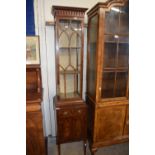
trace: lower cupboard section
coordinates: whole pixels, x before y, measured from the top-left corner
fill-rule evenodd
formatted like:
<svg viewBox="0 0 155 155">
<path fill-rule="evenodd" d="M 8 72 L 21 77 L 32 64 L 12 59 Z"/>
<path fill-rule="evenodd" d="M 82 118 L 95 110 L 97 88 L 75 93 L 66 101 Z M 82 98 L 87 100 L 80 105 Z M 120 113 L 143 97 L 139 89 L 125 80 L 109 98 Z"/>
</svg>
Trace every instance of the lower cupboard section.
<svg viewBox="0 0 155 155">
<path fill-rule="evenodd" d="M 34 112 L 27 112 L 26 115 L 26 155 L 46 155 L 45 142 L 44 136 L 43 134 L 42 117 L 41 111 L 38 111 Z"/>
<path fill-rule="evenodd" d="M 115 105 L 111 106 L 107 106 L 99 108 L 96 108 L 96 113 L 95 111 L 96 118 L 94 124 L 94 142 L 98 143 L 103 142 L 106 144 L 108 144 L 116 142 L 120 140 L 120 141 L 128 136 L 128 111 L 128 106 L 126 105 Z"/>
</svg>

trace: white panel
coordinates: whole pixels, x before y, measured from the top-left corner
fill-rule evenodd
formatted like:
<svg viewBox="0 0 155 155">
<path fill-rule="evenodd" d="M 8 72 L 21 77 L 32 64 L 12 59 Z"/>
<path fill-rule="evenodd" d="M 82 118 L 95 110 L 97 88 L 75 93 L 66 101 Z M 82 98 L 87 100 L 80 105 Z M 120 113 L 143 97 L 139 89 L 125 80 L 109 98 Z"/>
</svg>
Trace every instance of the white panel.
<svg viewBox="0 0 155 155">
<path fill-rule="evenodd" d="M 50 115 L 49 98 L 49 93 L 48 86 L 49 88 L 48 79 L 48 73 L 47 52 L 46 39 L 45 26 L 44 9 L 44 0 L 38 0 L 38 9 L 37 13 L 38 17 L 38 33 L 40 37 L 40 48 L 41 64 L 42 80 L 43 92 L 43 96 L 42 109 L 43 113 L 44 129 L 45 136 L 49 136 L 47 135 L 51 134 L 51 124 Z"/>
<path fill-rule="evenodd" d="M 54 136 L 56 135 L 55 130 L 55 119 L 53 105 L 53 98 L 56 94 L 56 86 L 55 69 L 55 46 L 54 41 L 55 43 L 54 37 L 55 39 L 54 34 L 54 27 L 46 27 L 46 39 L 47 53 L 47 57 L 48 73 L 48 83 L 49 97 L 49 101 L 50 115 L 50 119 L 52 127 L 51 132 L 50 130 L 50 135 L 51 133 L 53 137 Z"/>
<path fill-rule="evenodd" d="M 87 63 L 87 28 L 84 28 L 84 47 L 83 60 L 83 99 L 85 100 L 86 86 L 86 69 L 87 65 L 86 67 Z"/>
</svg>

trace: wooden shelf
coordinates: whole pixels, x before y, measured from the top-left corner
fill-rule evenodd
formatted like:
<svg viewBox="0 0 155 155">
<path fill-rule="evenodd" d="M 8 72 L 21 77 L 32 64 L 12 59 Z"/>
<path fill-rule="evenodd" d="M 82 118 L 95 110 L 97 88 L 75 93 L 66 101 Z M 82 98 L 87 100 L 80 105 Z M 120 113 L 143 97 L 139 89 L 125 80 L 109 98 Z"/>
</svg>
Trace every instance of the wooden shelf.
<svg viewBox="0 0 155 155">
<path fill-rule="evenodd" d="M 59 47 L 59 49 L 65 49 L 63 50 L 70 49 L 80 49 L 82 47 Z"/>
<path fill-rule="evenodd" d="M 53 21 L 46 21 L 45 24 L 47 26 L 55 26 L 55 22 Z M 85 22 L 84 27 L 86 27 L 87 29 L 88 25 L 87 22 L 86 24 Z"/>
<path fill-rule="evenodd" d="M 128 71 L 129 68 L 127 67 L 105 67 L 104 70 L 104 72 L 113 72 L 118 71 L 123 72 Z"/>
<path fill-rule="evenodd" d="M 60 74 L 80 74 L 80 71 L 59 71 Z"/>
<path fill-rule="evenodd" d="M 129 42 L 118 42 L 117 40 L 115 41 L 105 41 L 105 44 L 129 44 Z"/>
<path fill-rule="evenodd" d="M 69 99 L 76 98 L 80 98 L 80 94 L 77 92 L 73 93 L 65 93 L 67 94 L 63 93 L 60 93 L 58 96 L 62 99 Z"/>
<path fill-rule="evenodd" d="M 106 33 L 103 35 L 108 35 L 113 36 L 117 35 L 118 36 L 124 36 L 128 37 L 130 35 L 128 34 L 118 33 L 116 34 L 110 33 Z"/>
</svg>

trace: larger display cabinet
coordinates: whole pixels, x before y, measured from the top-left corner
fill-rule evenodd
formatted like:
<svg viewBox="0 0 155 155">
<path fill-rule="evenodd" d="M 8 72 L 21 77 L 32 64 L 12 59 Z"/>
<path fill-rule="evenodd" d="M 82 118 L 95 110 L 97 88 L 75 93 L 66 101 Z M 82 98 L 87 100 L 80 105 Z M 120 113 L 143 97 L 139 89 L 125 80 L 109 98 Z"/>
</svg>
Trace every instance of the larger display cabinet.
<svg viewBox="0 0 155 155">
<path fill-rule="evenodd" d="M 53 6 L 53 13 L 55 20 L 55 28 L 56 58 L 56 87 L 57 93 L 54 99 L 54 103 L 56 118 L 57 136 L 58 152 L 60 155 L 60 144 L 63 143 L 84 140 L 84 154 L 86 154 L 86 150 L 87 128 L 87 108 L 86 103 L 82 100 L 83 66 L 83 58 L 84 36 L 84 17 L 86 8 L 78 8 L 58 6 Z"/>
<path fill-rule="evenodd" d="M 86 100 L 88 107 L 88 132 L 89 142 L 92 154 L 93 155 L 98 148 L 104 146 L 128 141 L 129 127 L 128 97 L 129 91 L 128 93 L 129 59 L 129 2 L 126 0 L 110 0 L 104 3 L 99 3 L 92 8 L 88 13 L 88 43 L 87 66 L 87 91 Z"/>
</svg>

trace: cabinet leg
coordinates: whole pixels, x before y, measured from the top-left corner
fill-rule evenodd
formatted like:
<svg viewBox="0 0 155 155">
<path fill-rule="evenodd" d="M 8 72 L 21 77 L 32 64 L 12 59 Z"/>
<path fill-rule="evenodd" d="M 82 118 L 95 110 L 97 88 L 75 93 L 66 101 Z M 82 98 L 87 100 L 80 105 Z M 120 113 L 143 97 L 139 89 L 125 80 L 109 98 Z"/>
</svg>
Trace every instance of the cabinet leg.
<svg viewBox="0 0 155 155">
<path fill-rule="evenodd" d="M 84 155 L 86 155 L 86 151 L 87 145 L 86 141 L 82 142 L 84 143 Z"/>
<path fill-rule="evenodd" d="M 91 149 L 91 155 L 95 155 L 95 154 L 97 151 L 97 149 Z"/>
<path fill-rule="evenodd" d="M 61 154 L 60 149 L 60 144 L 58 144 L 58 155 L 60 155 Z"/>
</svg>

